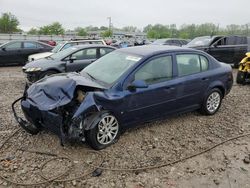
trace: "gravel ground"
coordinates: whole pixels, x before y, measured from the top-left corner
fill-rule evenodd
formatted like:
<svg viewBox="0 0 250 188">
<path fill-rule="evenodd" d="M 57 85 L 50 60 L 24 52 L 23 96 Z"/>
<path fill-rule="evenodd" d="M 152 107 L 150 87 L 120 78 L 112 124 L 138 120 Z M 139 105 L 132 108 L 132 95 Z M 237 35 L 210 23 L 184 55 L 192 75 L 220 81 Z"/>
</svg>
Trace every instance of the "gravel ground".
<svg viewBox="0 0 250 188">
<path fill-rule="evenodd" d="M 124 133 L 116 144 L 115 144 L 99 153 L 106 156 L 102 166 L 110 168 L 134 168 L 152 165 L 156 165 L 177 160 L 208 148 L 222 141 L 234 136 L 243 134 L 250 133 L 250 89 L 249 85 L 245 86 L 234 84 L 232 91 L 224 100 L 219 112 L 213 116 L 203 116 L 196 112 L 185 114 L 159 121 L 143 125 L 138 128 L 132 129 Z M 129 187 L 133 188 L 150 187 L 160 187 L 183 188 L 193 187 L 202 188 L 212 187 L 229 188 L 240 187 L 238 188 L 250 187 L 250 165 L 248 159 L 250 156 L 250 137 L 244 137 L 242 138 L 222 145 L 209 152 L 177 164 L 151 170 L 135 171 L 131 172 L 121 171 L 114 171 L 104 170 L 100 176 L 96 177 L 89 175 L 79 179 L 66 182 L 55 182 L 39 185 L 38 187 L 114 187 Z M 83 162 L 94 164 L 100 160 L 100 155 L 89 151 L 90 148 L 86 144 L 67 145 L 62 147 L 57 137 L 51 133 L 43 131 L 37 135 L 32 136 L 23 131 L 20 131 L 8 141 L 0 153 L 0 174 L 11 180 L 26 183 L 31 183 L 45 181 L 40 175 L 40 170 L 45 161 L 54 158 L 51 156 L 38 154 L 22 151 L 19 149 L 37 150 L 44 152 L 49 152 L 61 155 L 67 155 L 71 157 L 74 164 L 74 168 L 70 170 L 70 174 L 61 178 L 64 179 L 73 178 L 82 175 L 91 168 Z M 22 94 L 24 86 L 25 80 L 20 67 L 0 68 L 0 145 L 18 126 L 13 117 L 11 110 L 11 103 Z M 42 171 L 45 177 L 49 179 L 61 174 L 70 167 L 69 161 L 65 159 L 58 159 L 51 161 L 45 165 Z M 17 187 L 17 185 L 12 184 L 0 179 L 0 187 L 10 186 Z M 9 161 L 1 159 L 8 157 Z M 234 69 L 234 75 L 238 72 Z"/>
</svg>

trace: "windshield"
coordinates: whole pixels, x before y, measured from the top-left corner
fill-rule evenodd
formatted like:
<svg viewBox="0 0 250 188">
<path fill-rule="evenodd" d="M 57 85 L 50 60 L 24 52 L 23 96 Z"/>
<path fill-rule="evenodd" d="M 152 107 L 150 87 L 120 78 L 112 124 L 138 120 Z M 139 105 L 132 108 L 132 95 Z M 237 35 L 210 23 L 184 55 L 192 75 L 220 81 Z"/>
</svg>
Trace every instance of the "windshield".
<svg viewBox="0 0 250 188">
<path fill-rule="evenodd" d="M 68 48 L 62 51 L 56 52 L 58 53 L 53 54 L 50 56 L 49 57 L 49 58 L 56 59 L 60 59 L 60 60 L 66 57 L 76 50 L 76 48 L 75 47 L 72 47 Z"/>
<path fill-rule="evenodd" d="M 128 69 L 142 58 L 142 57 L 129 54 L 115 51 L 108 54 L 99 59 L 82 70 L 82 74 L 86 73 L 93 78 L 107 84 L 111 84 L 113 83 L 123 75 Z"/>
<path fill-rule="evenodd" d="M 166 41 L 166 39 L 159 39 L 155 40 L 152 44 L 164 44 Z"/>
<path fill-rule="evenodd" d="M 195 38 L 186 45 L 188 46 L 208 46 L 210 43 L 212 39 L 213 38 L 209 36 L 205 36 L 203 37 L 199 37 Z"/>
<path fill-rule="evenodd" d="M 59 43 L 58 45 L 53 48 L 51 52 L 56 53 L 60 50 L 59 49 L 63 46 L 63 43 Z"/>
</svg>

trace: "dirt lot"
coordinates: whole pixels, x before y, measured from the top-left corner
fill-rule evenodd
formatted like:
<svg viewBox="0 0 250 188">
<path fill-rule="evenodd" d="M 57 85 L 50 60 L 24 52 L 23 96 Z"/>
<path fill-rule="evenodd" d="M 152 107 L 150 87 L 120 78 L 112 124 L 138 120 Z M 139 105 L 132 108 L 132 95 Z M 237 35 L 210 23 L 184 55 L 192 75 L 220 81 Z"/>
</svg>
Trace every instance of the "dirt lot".
<svg viewBox="0 0 250 188">
<path fill-rule="evenodd" d="M 243 134 L 250 133 L 250 86 L 242 86 L 234 84 L 232 91 L 224 100 L 220 110 L 215 116 L 202 116 L 196 112 L 185 114 L 160 121 L 154 122 L 126 132 L 122 135 L 117 143 L 106 149 L 99 153 L 106 156 L 101 166 L 111 168 L 134 168 L 160 164 L 173 161 L 193 154 L 208 148 L 228 138 Z M 135 171 L 130 172 L 126 171 L 116 171 L 104 170 L 99 177 L 93 177 L 91 174 L 76 180 L 64 182 L 52 182 L 39 185 L 38 187 L 127 187 L 135 188 L 150 187 L 188 188 L 190 187 L 205 188 L 209 187 L 232 188 L 240 187 L 238 188 L 250 187 L 250 165 L 247 160 L 243 161 L 244 158 L 250 155 L 250 136 L 238 139 L 218 147 L 211 151 L 179 163 L 173 165 L 151 170 Z M 33 183 L 45 181 L 40 175 L 40 168 L 47 179 L 50 179 L 64 172 L 70 166 L 69 161 L 61 159 L 51 161 L 44 166 L 44 162 L 54 157 L 52 156 L 22 151 L 19 149 L 32 150 L 38 150 L 42 152 L 49 152 L 60 155 L 67 155 L 73 159 L 74 167 L 70 171 L 69 176 L 64 176 L 59 180 L 77 177 L 82 175 L 93 168 L 85 163 L 96 164 L 101 158 L 99 154 L 88 151 L 90 148 L 86 145 L 67 145 L 62 147 L 57 137 L 50 133 L 44 131 L 37 135 L 32 136 L 20 130 L 17 134 L 12 137 L 0 151 L 0 175 L 11 180 L 26 183 Z M 17 98 L 22 95 L 25 81 L 24 76 L 21 71 L 21 67 L 0 68 L 0 145 L 10 135 L 12 131 L 18 129 L 17 124 L 14 119 L 11 110 L 11 103 Z M 0 178 L 0 187 L 10 186 L 15 187 L 18 185 L 8 183 Z M 8 160 L 1 160 L 7 156 Z"/>
</svg>

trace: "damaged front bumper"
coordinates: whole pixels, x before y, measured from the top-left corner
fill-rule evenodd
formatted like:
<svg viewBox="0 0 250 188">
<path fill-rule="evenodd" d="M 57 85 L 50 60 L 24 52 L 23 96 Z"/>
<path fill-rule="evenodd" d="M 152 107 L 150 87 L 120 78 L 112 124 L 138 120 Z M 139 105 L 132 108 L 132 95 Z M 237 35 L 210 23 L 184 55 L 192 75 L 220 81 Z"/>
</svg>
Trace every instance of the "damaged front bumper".
<svg viewBox="0 0 250 188">
<path fill-rule="evenodd" d="M 67 125 L 66 126 L 65 119 L 61 114 L 54 111 L 43 111 L 32 105 L 26 100 L 25 101 L 25 97 L 22 97 L 13 102 L 12 106 L 12 110 L 15 118 L 19 125 L 28 132 L 32 134 L 33 134 L 37 131 L 32 130 L 32 126 L 39 130 L 45 129 L 50 131 L 57 135 L 60 139 L 62 145 L 67 141 L 85 141 L 85 139 L 82 122 L 82 118 L 75 118 L 70 120 L 72 121 L 67 121 Z M 16 105 L 19 101 L 21 104 L 21 108 L 23 112 L 25 118 L 21 118 L 18 114 L 16 110 Z"/>
</svg>

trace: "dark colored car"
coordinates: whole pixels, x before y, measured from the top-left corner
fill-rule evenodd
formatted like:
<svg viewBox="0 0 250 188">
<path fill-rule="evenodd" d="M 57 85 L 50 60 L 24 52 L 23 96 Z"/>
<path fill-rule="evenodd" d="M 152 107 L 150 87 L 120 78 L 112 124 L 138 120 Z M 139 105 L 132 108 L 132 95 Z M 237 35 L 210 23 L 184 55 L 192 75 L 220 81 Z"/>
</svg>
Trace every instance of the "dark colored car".
<svg viewBox="0 0 250 188">
<path fill-rule="evenodd" d="M 30 55 L 35 53 L 44 52 L 52 51 L 53 47 L 44 43 L 36 41 L 11 41 L 0 46 L 0 66 L 9 64 L 10 65 L 15 64 L 24 65 L 26 61 L 27 62 L 29 54 Z"/>
<path fill-rule="evenodd" d="M 240 61 L 244 58 L 246 53 L 250 50 L 250 39 L 249 37 L 239 36 L 205 36 L 201 37 L 197 37 L 187 44 L 187 48 L 188 47 L 204 51 L 211 55 L 219 61 L 233 65 L 236 67 L 238 67 Z"/>
<path fill-rule="evenodd" d="M 152 44 L 151 42 L 151 45 L 165 45 L 178 46 L 182 46 L 187 44 L 188 43 L 185 39 L 171 38 L 167 38 L 165 39 L 159 39 L 155 40 Z"/>
<path fill-rule="evenodd" d="M 196 110 L 200 110 L 203 114 L 212 115 L 216 113 L 220 107 L 223 98 L 229 93 L 233 82 L 232 69 L 230 65 L 219 62 L 209 55 L 201 51 L 177 47 L 148 45 L 144 46 L 120 49 L 110 53 L 91 64 L 79 73 L 75 73 L 61 74 L 47 77 L 31 85 L 22 98 L 15 101 L 12 105 L 15 116 L 20 125 L 28 132 L 32 134 L 36 134 L 43 128 L 50 130 L 59 136 L 63 142 L 67 139 L 82 141 L 86 140 L 94 149 L 102 149 L 113 143 L 118 137 L 122 130 L 133 125 L 172 115 Z M 18 117 L 15 111 L 15 105 L 20 99 L 22 108 L 28 122 Z"/>
<path fill-rule="evenodd" d="M 26 73 L 28 81 L 32 83 L 46 76 L 47 76 L 58 73 L 80 71 L 88 65 L 104 55 L 114 50 L 115 50 L 115 48 L 104 45 L 77 45 L 79 46 L 70 47 L 64 50 L 42 59 L 40 59 L 27 63 L 23 68 L 24 73 Z"/>
</svg>

